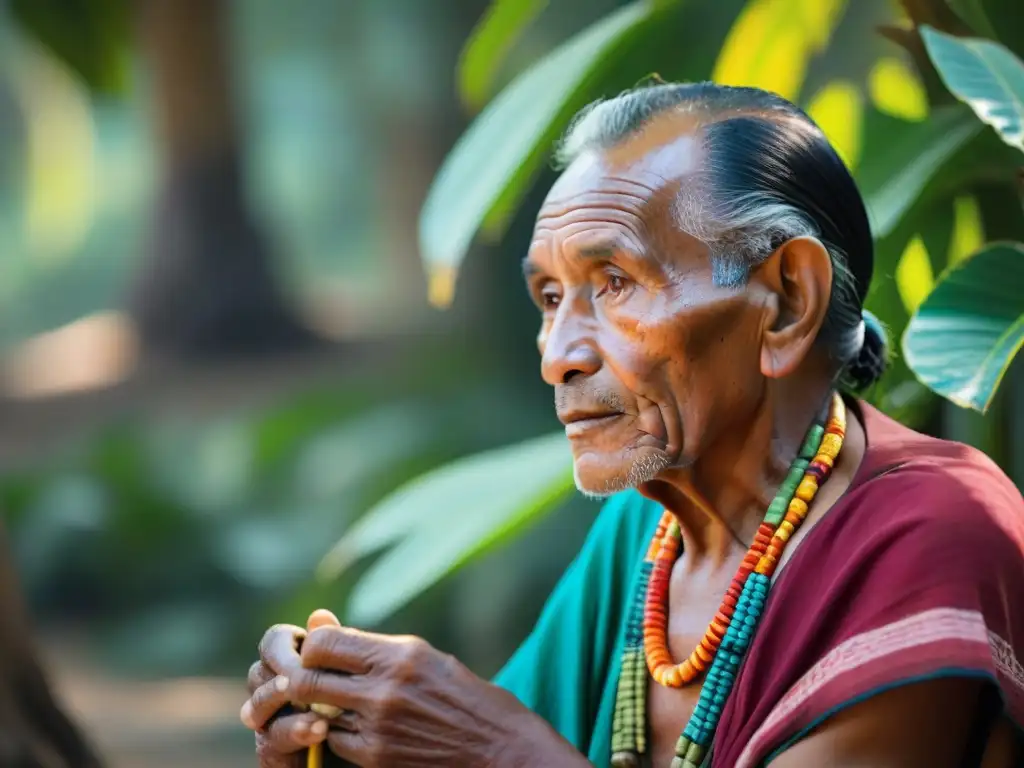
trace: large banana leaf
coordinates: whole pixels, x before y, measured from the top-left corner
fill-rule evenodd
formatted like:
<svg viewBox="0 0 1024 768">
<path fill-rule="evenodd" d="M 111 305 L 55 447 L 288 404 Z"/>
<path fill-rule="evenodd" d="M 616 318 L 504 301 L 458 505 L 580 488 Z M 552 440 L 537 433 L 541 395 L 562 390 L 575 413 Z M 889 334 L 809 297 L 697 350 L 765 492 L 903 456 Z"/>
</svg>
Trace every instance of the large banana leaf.
<svg viewBox="0 0 1024 768">
<path fill-rule="evenodd" d="M 927 386 L 957 404 L 983 412 L 988 408 L 999 383 L 1013 358 L 1024 342 L 1024 246 L 1017 243 L 992 243 L 946 272 L 911 320 L 903 339 L 903 349 L 908 365 Z"/>
<path fill-rule="evenodd" d="M 969 105 L 982 121 L 992 126 L 1006 143 L 1024 151 L 1024 64 L 1002 45 L 991 41 L 971 38 L 957 38 L 940 32 L 927 26 L 922 26 L 921 33 L 930 56 L 946 85 L 955 96 Z"/>
<path fill-rule="evenodd" d="M 564 433 L 560 432 L 468 457 L 420 477 L 389 496 L 367 513 L 333 549 L 320 565 L 319 576 L 323 579 L 333 578 L 358 558 L 389 546 L 393 547 L 375 562 L 354 589 L 348 607 L 349 621 L 360 624 L 373 624 L 394 611 L 454 569 L 530 523 L 568 497 L 574 490 L 571 455 Z"/>
<path fill-rule="evenodd" d="M 452 150 L 434 180 L 422 210 L 419 225 L 420 248 L 430 279 L 431 302 L 443 306 L 451 301 L 458 270 L 476 232 L 497 206 L 509 216 L 514 208 L 509 199 L 519 200 L 562 126 L 581 105 L 582 92 L 590 80 L 616 63 L 616 55 L 623 41 L 653 15 L 656 4 L 638 0 L 601 19 L 542 59 L 505 88 L 481 113 Z"/>
</svg>

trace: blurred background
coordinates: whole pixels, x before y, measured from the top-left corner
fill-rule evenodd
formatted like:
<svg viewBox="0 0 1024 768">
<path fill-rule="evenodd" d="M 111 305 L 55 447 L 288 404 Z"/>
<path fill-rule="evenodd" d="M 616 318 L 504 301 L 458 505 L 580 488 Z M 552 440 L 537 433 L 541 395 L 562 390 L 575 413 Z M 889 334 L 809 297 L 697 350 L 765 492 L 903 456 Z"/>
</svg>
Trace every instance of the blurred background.
<svg viewBox="0 0 1024 768">
<path fill-rule="evenodd" d="M 490 3 L 485 0 L 66 0 L 0 0 L 0 496 L 12 564 L 31 619 L 31 631 L 59 699 L 111 766 L 252 766 L 252 737 L 237 724 L 246 673 L 264 629 L 326 605 L 373 629 L 421 634 L 486 676 L 494 673 L 528 631 L 548 591 L 584 537 L 597 506 L 572 494 L 564 464 L 551 474 L 549 456 L 564 454 L 548 391 L 537 374 L 535 313 L 521 285 L 520 266 L 536 209 L 554 175 L 533 148 L 547 148 L 572 109 L 658 73 L 667 79 L 719 79 L 772 87 L 809 108 L 872 196 L 880 251 L 871 304 L 899 337 L 944 270 L 991 241 L 1023 236 L 1013 149 L 965 108 L 947 122 L 935 73 L 921 70 L 920 38 L 899 40 L 893 30 L 957 22 L 907 12 L 946 4 L 776 0 L 657 3 L 641 33 L 594 54 L 607 63 L 597 76 L 589 69 L 532 135 L 529 158 L 514 162 L 500 200 L 472 220 L 489 235 L 438 255 L 437 235 L 458 229 L 459 184 L 438 176 L 434 207 L 422 207 L 442 163 L 482 107 L 529 66 L 570 46 L 580 32 L 640 5 L 610 0 Z M 889 377 L 868 398 L 913 427 L 979 445 L 1021 485 L 1024 469 L 1024 374 L 1012 366 L 984 415 L 944 400 L 918 381 L 900 354 Z M 491 144 L 490 154 L 451 156 L 476 180 L 514 137 Z M 379 560 L 361 555 L 397 541 L 403 548 Z M 431 305 L 447 303 L 458 266 L 457 292 L 447 312 Z M 425 488 L 406 483 L 438 468 Z M 947 165 L 972 173 L 942 177 Z M 543 476 L 524 492 L 522 477 Z"/>
</svg>

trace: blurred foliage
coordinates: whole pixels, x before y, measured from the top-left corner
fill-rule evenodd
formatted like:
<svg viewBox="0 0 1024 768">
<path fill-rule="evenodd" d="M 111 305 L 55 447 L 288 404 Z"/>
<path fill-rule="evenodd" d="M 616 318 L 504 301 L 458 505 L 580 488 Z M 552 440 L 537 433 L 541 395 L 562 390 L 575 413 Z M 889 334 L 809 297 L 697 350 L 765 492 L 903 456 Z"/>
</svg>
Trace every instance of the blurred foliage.
<svg viewBox="0 0 1024 768">
<path fill-rule="evenodd" d="M 119 93 L 126 87 L 129 57 L 129 42 L 131 26 L 131 0 L 9 0 L 13 17 L 48 50 L 78 75 L 96 92 L 107 94 Z"/>
</svg>

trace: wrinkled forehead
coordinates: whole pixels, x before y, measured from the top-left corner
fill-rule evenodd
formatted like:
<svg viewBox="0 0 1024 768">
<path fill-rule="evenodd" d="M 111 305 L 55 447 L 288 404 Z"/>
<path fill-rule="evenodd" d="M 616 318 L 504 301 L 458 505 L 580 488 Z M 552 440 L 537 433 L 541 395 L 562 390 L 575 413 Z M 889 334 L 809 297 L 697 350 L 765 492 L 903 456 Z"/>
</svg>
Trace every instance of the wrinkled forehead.
<svg viewBox="0 0 1024 768">
<path fill-rule="evenodd" d="M 660 120 L 645 128 L 637 135 L 610 149 L 586 151 L 574 160 L 551 188 L 539 212 L 534 231 L 533 244 L 553 243 L 581 235 L 587 240 L 595 230 L 604 230 L 606 235 L 630 241 L 634 250 L 644 250 L 647 244 L 680 234 L 675 224 L 675 203 L 682 189 L 698 184 L 702 153 L 698 137 L 692 132 L 680 132 L 679 125 Z"/>
</svg>

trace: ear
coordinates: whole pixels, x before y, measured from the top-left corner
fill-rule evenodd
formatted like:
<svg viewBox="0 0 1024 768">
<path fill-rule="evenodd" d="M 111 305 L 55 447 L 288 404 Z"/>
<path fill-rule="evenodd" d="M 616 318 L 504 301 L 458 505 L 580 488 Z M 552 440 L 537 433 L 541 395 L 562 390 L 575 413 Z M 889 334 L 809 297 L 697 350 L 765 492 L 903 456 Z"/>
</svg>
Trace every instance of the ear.
<svg viewBox="0 0 1024 768">
<path fill-rule="evenodd" d="M 792 374 L 808 355 L 823 324 L 830 300 L 833 272 L 831 260 L 823 244 L 814 237 L 798 237 L 788 241 L 778 248 L 757 270 L 758 277 L 774 295 L 772 303 L 774 311 L 766 318 L 767 326 L 763 332 L 760 364 L 762 374 L 769 378 L 781 378 Z"/>
</svg>

